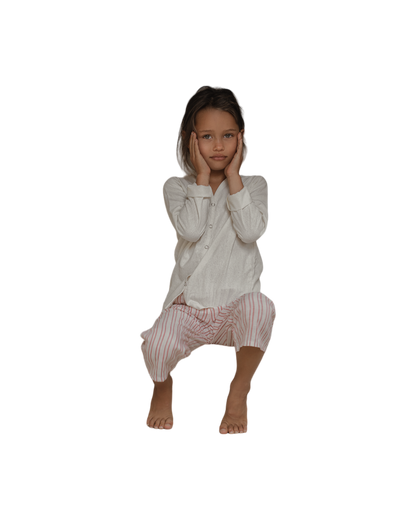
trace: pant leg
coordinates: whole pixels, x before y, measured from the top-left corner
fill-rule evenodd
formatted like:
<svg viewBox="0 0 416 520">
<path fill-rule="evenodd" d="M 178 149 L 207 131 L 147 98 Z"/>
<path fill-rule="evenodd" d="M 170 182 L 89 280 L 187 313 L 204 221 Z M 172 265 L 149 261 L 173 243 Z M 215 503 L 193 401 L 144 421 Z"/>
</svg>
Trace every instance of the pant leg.
<svg viewBox="0 0 416 520">
<path fill-rule="evenodd" d="M 260 292 L 252 292 L 239 297 L 232 313 L 233 333 L 233 338 L 236 351 L 237 353 L 242 346 L 255 346 L 259 348 L 264 352 L 266 351 L 271 338 L 274 321 L 276 317 L 276 311 L 273 301 L 264 294 Z"/>
<path fill-rule="evenodd" d="M 222 308 L 220 315 L 221 319 L 215 324 L 215 333 L 212 340 L 212 343 L 221 345 L 234 346 L 237 353 L 242 346 L 252 346 L 260 348 L 264 353 L 270 341 L 274 322 L 276 315 L 275 307 L 273 301 L 264 294 L 260 292 L 253 292 L 242 295 L 226 307 Z"/>
<path fill-rule="evenodd" d="M 193 350 L 209 342 L 212 335 L 211 327 L 198 318 L 198 311 L 185 305 L 175 304 L 164 310 L 151 328 L 141 333 L 143 340 L 141 347 L 145 363 L 152 380 L 160 382 L 165 381 L 180 360 L 190 355 Z"/>
</svg>

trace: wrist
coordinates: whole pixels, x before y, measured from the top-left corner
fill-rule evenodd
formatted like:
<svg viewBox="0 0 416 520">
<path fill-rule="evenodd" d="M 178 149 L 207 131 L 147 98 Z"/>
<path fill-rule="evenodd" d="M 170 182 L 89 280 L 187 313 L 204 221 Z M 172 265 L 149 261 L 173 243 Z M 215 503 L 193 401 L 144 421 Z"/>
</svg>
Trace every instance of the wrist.
<svg viewBox="0 0 416 520">
<path fill-rule="evenodd" d="M 199 173 L 196 178 L 196 184 L 199 185 L 209 185 L 210 174 L 207 174 Z"/>
</svg>

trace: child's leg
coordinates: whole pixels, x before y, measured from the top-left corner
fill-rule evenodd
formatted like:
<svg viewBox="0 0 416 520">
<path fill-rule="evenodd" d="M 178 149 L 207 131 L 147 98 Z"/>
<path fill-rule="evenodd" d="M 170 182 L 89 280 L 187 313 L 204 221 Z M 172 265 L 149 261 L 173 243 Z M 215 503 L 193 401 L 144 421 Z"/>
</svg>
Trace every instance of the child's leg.
<svg viewBox="0 0 416 520">
<path fill-rule="evenodd" d="M 237 363 L 237 368 L 235 376 L 230 386 L 230 391 L 227 400 L 225 413 L 220 425 L 220 434 L 246 433 L 247 429 L 247 396 L 251 386 L 251 380 L 265 353 L 260 348 L 251 346 L 244 346 L 236 353 Z"/>
<path fill-rule="evenodd" d="M 147 420 L 147 425 L 152 428 L 159 429 L 169 429 L 173 427 L 172 400 L 172 391 L 173 381 L 171 375 L 169 374 L 166 380 L 162 382 L 154 382 L 154 389 L 149 414 Z"/>
<path fill-rule="evenodd" d="M 236 353 L 237 367 L 235 376 L 230 386 L 232 392 L 238 395 L 238 393 L 247 395 L 251 387 L 251 380 L 265 353 L 260 348 L 252 346 L 244 346 Z"/>
</svg>

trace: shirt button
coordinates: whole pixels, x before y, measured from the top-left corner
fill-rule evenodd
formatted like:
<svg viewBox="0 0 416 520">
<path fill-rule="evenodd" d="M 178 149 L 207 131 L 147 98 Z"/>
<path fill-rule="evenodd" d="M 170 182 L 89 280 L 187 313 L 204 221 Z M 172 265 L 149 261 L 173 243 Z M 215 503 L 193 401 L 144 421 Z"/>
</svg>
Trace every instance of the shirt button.
<svg viewBox="0 0 416 520">
<path fill-rule="evenodd" d="M 207 249 L 210 247 L 207 245 L 204 247 Z"/>
<path fill-rule="evenodd" d="M 215 206 L 215 203 L 211 203 L 211 206 Z"/>
<path fill-rule="evenodd" d="M 209 225 L 210 228 L 214 227 L 212 226 L 214 225 Z"/>
</svg>

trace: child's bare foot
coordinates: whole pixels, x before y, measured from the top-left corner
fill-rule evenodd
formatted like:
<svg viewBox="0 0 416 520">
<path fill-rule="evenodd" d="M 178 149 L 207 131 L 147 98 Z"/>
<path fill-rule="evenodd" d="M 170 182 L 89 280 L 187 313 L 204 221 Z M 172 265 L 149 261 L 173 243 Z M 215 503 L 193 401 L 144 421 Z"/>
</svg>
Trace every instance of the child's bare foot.
<svg viewBox="0 0 416 520">
<path fill-rule="evenodd" d="M 233 388 L 232 385 L 227 399 L 226 410 L 225 414 L 220 425 L 220 434 L 226 434 L 243 433 L 247 432 L 247 395 L 249 390 L 244 390 Z"/>
<path fill-rule="evenodd" d="M 173 427 L 172 402 L 172 391 L 173 381 L 170 373 L 168 377 L 164 382 L 154 382 L 154 390 L 149 414 L 147 420 L 147 425 L 152 428 L 159 429 L 170 429 Z"/>
</svg>

